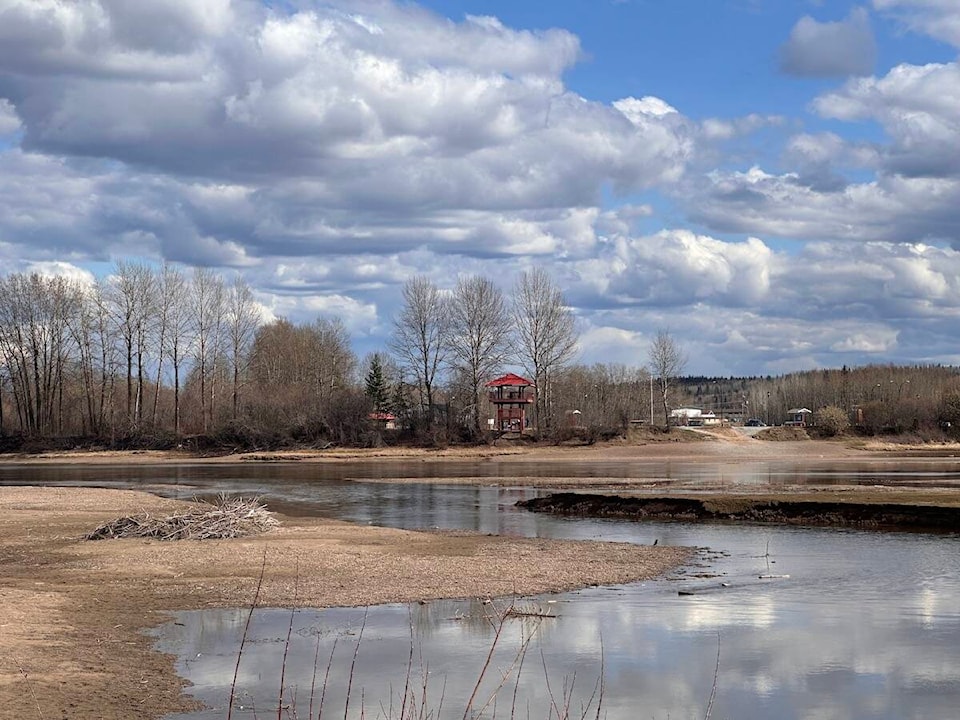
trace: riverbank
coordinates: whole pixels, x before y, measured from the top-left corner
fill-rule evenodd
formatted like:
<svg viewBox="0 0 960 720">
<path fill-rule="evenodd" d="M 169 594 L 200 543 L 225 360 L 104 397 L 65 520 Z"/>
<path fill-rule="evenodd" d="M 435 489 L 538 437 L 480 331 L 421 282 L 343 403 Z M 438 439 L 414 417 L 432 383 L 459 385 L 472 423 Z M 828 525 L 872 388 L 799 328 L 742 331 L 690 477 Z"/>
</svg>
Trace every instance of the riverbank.
<svg viewBox="0 0 960 720">
<path fill-rule="evenodd" d="M 133 513 L 169 514 L 190 504 L 132 491 L 77 488 L 0 487 L 0 665 L 0 718 L 100 718 L 107 720 L 154 718 L 189 708 L 171 657 L 155 652 L 144 630 L 168 621 L 168 611 L 249 606 L 255 596 L 261 567 L 265 567 L 258 605 L 315 607 L 352 606 L 443 598 L 524 595 L 604 584 L 616 584 L 658 576 L 691 559 L 690 549 L 579 541 L 530 540 L 461 533 L 413 532 L 323 520 L 282 518 L 281 526 L 261 536 L 229 540 L 163 542 L 147 540 L 84 541 L 79 538 L 106 520 Z"/>
<path fill-rule="evenodd" d="M 669 459 L 689 461 L 744 460 L 777 460 L 801 462 L 828 459 L 837 461 L 960 457 L 960 443 L 899 443 L 884 439 L 842 438 L 831 440 L 812 440 L 768 441 L 741 434 L 734 430 L 678 429 L 667 435 L 657 432 L 631 432 L 629 439 L 595 443 L 591 445 L 536 443 L 501 440 L 493 444 L 431 448 L 406 447 L 302 449 L 241 452 L 199 453 L 183 450 L 85 450 L 30 453 L 0 453 L 0 464 L 88 464 L 92 465 L 145 464 L 317 463 L 394 460 L 401 461 L 494 461 L 502 459 L 519 462 Z"/>
</svg>

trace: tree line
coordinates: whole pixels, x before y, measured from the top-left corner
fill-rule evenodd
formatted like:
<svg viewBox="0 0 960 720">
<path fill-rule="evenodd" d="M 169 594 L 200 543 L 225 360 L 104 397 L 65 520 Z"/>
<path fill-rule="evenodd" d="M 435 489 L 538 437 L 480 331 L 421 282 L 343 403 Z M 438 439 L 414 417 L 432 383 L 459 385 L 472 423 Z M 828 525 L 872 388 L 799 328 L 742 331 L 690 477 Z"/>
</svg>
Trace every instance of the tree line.
<svg viewBox="0 0 960 720">
<path fill-rule="evenodd" d="M 527 376 L 535 386 L 530 424 L 539 436 L 560 438 L 577 430 L 620 432 L 636 422 L 668 426 L 672 408 L 690 404 L 739 421 L 757 416 L 774 425 L 793 407 L 837 407 L 864 433 L 901 432 L 960 426 L 960 385 L 955 368 L 875 366 L 795 373 L 774 378 L 682 378 L 687 356 L 668 332 L 658 332 L 642 366 L 575 364 L 578 341 L 575 319 L 559 287 L 547 273 L 537 268 L 521 273 L 507 293 L 488 277 L 465 276 L 447 290 L 418 275 L 405 283 L 386 347 L 359 360 L 341 320 L 322 318 L 303 324 L 266 317 L 243 277 L 229 278 L 207 269 L 119 261 L 110 275 L 91 282 L 16 272 L 0 278 L 0 436 L 34 441 L 85 438 L 115 445 L 169 445 L 190 441 L 251 446 L 290 443 L 379 443 L 387 416 L 399 426 L 398 434 L 418 443 L 483 439 L 494 411 L 487 399 L 486 382 L 511 368 Z"/>
</svg>

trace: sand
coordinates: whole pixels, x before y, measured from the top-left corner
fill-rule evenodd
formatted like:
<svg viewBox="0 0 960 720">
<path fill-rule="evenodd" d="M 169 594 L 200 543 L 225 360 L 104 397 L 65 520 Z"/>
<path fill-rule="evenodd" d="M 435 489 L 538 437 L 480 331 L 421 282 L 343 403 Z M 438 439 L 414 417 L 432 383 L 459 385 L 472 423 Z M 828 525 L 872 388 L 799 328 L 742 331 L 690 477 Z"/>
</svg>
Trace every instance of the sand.
<svg viewBox="0 0 960 720">
<path fill-rule="evenodd" d="M 282 526 L 258 537 L 229 540 L 164 542 L 144 540 L 83 541 L 80 537 L 104 521 L 135 512 L 169 513 L 184 504 L 133 491 L 67 488 L 0 487 L 0 718 L 102 718 L 109 720 L 158 717 L 191 707 L 169 657 L 155 652 L 145 630 L 169 620 L 168 610 L 249 607 L 264 566 L 260 606 L 309 607 L 349 606 L 445 598 L 523 595 L 602 584 L 615 584 L 657 576 L 689 559 L 691 550 L 609 543 L 517 539 L 472 534 L 412 532 L 321 520 L 282 518 Z"/>
</svg>

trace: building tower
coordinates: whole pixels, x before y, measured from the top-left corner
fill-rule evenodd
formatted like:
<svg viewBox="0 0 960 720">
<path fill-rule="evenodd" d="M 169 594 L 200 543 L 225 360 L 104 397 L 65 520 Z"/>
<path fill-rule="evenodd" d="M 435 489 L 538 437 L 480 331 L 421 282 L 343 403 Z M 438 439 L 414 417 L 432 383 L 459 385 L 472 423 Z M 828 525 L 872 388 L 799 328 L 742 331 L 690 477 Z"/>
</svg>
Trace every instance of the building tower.
<svg viewBox="0 0 960 720">
<path fill-rule="evenodd" d="M 496 420 L 495 429 L 499 432 L 522 432 L 527 428 L 526 407 L 535 402 L 535 387 L 532 382 L 520 376 L 510 373 L 486 383 L 486 387 L 489 388 L 489 400 L 496 408 Z"/>
</svg>

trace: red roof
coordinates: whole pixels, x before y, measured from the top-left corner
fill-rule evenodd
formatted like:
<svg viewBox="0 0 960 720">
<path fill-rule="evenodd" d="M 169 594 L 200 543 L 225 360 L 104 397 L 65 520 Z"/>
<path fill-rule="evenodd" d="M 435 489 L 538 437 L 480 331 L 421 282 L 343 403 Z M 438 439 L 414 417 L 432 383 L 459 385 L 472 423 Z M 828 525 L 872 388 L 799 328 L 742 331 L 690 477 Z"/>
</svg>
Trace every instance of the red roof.
<svg viewBox="0 0 960 720">
<path fill-rule="evenodd" d="M 368 419 L 382 421 L 388 421 L 395 420 L 396 416 L 392 414 L 388 413 L 376 412 L 372 412 L 368 414 Z"/>
<path fill-rule="evenodd" d="M 534 383 L 527 379 L 512 373 L 509 373 L 486 383 L 486 387 L 513 386 L 534 386 Z"/>
</svg>

